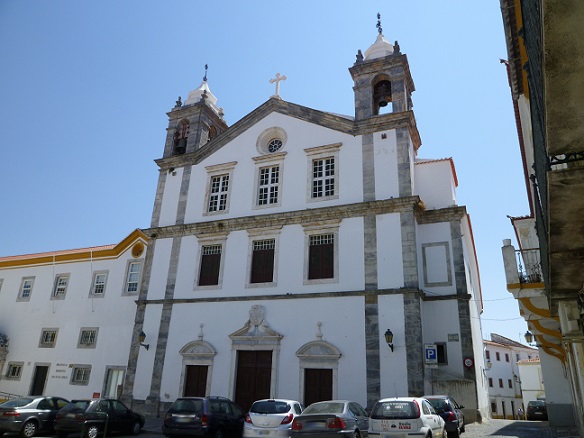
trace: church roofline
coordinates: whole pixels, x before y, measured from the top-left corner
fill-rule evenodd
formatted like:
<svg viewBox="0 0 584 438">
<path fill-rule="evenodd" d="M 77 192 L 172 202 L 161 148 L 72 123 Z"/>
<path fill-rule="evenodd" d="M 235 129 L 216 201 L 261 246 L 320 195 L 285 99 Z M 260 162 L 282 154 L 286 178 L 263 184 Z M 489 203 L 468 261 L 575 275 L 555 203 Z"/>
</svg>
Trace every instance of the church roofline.
<svg viewBox="0 0 584 438">
<path fill-rule="evenodd" d="M 155 160 L 161 168 L 174 167 L 190 164 L 197 164 L 215 152 L 250 128 L 256 123 L 273 112 L 293 117 L 310 123 L 314 123 L 324 127 L 355 136 L 370 133 L 401 127 L 408 127 L 416 152 L 421 145 L 421 141 L 414 116 L 412 111 L 406 111 L 381 115 L 358 121 L 354 121 L 335 114 L 314 109 L 275 98 L 271 98 L 228 128 L 207 144 L 193 152 Z"/>
</svg>

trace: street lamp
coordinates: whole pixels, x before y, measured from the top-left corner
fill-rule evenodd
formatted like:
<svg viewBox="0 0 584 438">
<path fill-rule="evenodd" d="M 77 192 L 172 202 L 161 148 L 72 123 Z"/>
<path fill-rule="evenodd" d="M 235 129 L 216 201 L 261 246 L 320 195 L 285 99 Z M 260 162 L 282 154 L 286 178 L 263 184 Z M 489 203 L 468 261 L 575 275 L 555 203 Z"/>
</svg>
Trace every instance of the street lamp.
<svg viewBox="0 0 584 438">
<path fill-rule="evenodd" d="M 144 332 L 142 330 L 139 335 L 139 338 L 140 346 L 143 346 L 148 352 L 149 348 L 149 344 L 144 344 L 144 343 L 146 336 Z"/>
<path fill-rule="evenodd" d="M 393 334 L 391 330 L 389 329 L 387 329 L 384 335 L 385 337 L 386 342 L 393 353 L 394 350 L 393 341 Z"/>
<path fill-rule="evenodd" d="M 528 330 L 525 334 L 524 336 L 527 343 L 531 345 L 534 339 L 534 335 Z"/>
</svg>

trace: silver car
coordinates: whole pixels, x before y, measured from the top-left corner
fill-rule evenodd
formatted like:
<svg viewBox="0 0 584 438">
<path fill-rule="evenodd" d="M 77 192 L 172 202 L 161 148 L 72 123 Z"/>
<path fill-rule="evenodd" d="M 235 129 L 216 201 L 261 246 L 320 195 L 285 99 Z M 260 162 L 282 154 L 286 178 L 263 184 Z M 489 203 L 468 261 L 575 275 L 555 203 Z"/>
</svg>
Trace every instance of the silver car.
<svg viewBox="0 0 584 438">
<path fill-rule="evenodd" d="M 302 413 L 303 408 L 300 402 L 294 400 L 280 399 L 262 399 L 254 402 L 245 418 L 243 433 L 243 438 L 285 438 L 289 437 L 292 423 L 295 417 Z"/>
</svg>

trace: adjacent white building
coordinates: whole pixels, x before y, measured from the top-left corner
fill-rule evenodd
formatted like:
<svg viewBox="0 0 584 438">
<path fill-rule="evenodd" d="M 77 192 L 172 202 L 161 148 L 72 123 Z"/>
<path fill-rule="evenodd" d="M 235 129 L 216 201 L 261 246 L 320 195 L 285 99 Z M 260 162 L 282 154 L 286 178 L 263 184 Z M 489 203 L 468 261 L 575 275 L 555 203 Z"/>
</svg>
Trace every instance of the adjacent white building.
<svg viewBox="0 0 584 438">
<path fill-rule="evenodd" d="M 120 397 L 125 376 L 132 334 L 132 327 L 147 240 L 141 230 L 135 230 L 119 244 L 0 258 L 0 331 L 9 341 L 0 346 L 0 398 L 29 395 L 51 394 L 71 398 L 79 398 L 103 395 L 111 397 Z"/>
<path fill-rule="evenodd" d="M 528 376 L 522 376 L 519 365 L 525 361 L 537 360 L 539 364 L 539 354 L 537 349 L 519 343 L 497 334 L 491 334 L 491 340 L 484 340 L 486 368 L 486 373 L 491 413 L 491 418 L 508 419 L 516 419 L 519 408 L 525 410 L 527 403 L 522 400 L 525 389 L 528 382 L 523 380 Z M 529 378 L 529 384 L 533 383 Z"/>
</svg>

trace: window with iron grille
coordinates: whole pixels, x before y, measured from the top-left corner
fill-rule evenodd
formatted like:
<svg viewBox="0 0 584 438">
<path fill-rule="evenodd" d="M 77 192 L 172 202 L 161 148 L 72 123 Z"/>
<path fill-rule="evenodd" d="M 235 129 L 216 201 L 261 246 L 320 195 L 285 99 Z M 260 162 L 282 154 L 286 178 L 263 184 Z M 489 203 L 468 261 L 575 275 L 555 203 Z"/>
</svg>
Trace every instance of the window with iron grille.
<svg viewBox="0 0 584 438">
<path fill-rule="evenodd" d="M 91 365 L 74 365 L 72 370 L 71 379 L 71 384 L 76 385 L 87 385 L 89 381 L 91 370 Z"/>
<path fill-rule="evenodd" d="M 335 195 L 335 163 L 334 156 L 322 159 L 317 159 L 313 160 L 312 181 L 312 198 L 318 198 L 329 197 Z"/>
<path fill-rule="evenodd" d="M 259 172 L 258 193 L 258 205 L 266 205 L 277 204 L 279 199 L 279 191 L 280 167 L 276 165 L 268 167 L 260 168 Z"/>
<path fill-rule="evenodd" d="M 55 282 L 53 292 L 53 298 L 58 298 L 62 299 L 65 297 L 67 289 L 69 278 L 69 274 L 60 274 L 55 278 Z"/>
<path fill-rule="evenodd" d="M 211 176 L 210 190 L 208 208 L 208 212 L 212 212 L 223 211 L 227 209 L 227 203 L 229 187 L 229 174 L 223 175 Z"/>
<path fill-rule="evenodd" d="M 107 278 L 107 273 L 101 272 L 95 272 L 92 285 L 91 295 L 96 296 L 102 296 L 104 295 Z"/>
<path fill-rule="evenodd" d="M 264 240 L 257 240 L 253 242 L 252 261 L 250 283 L 269 283 L 273 281 L 274 267 L 275 243 L 275 239 L 268 239 Z"/>
<path fill-rule="evenodd" d="M 309 241 L 309 256 L 308 279 L 310 280 L 315 279 L 334 278 L 334 234 L 322 234 L 320 235 L 311 235 Z"/>
<path fill-rule="evenodd" d="M 35 277 L 26 277 L 22 279 L 22 281 L 18 298 L 19 300 L 26 301 L 30 300 L 30 298 L 32 291 L 34 283 Z"/>
<path fill-rule="evenodd" d="M 7 373 L 5 377 L 8 379 L 18 380 L 20 379 L 23 365 L 23 362 L 10 362 L 8 365 Z"/>
<path fill-rule="evenodd" d="M 96 328 L 82 328 L 80 332 L 79 342 L 78 347 L 81 348 L 95 348 L 96 344 L 98 329 Z"/>
<path fill-rule="evenodd" d="M 218 244 L 212 245 L 204 245 L 201 249 L 201 259 L 198 286 L 218 285 L 219 283 L 220 266 L 221 262 L 222 245 Z"/>
<path fill-rule="evenodd" d="M 41 337 L 39 347 L 44 348 L 52 348 L 55 346 L 58 330 L 56 329 L 43 329 L 41 333 Z"/>
<path fill-rule="evenodd" d="M 141 262 L 129 262 L 127 270 L 125 292 L 127 294 L 133 294 L 137 293 L 139 284 L 141 269 Z"/>
</svg>

